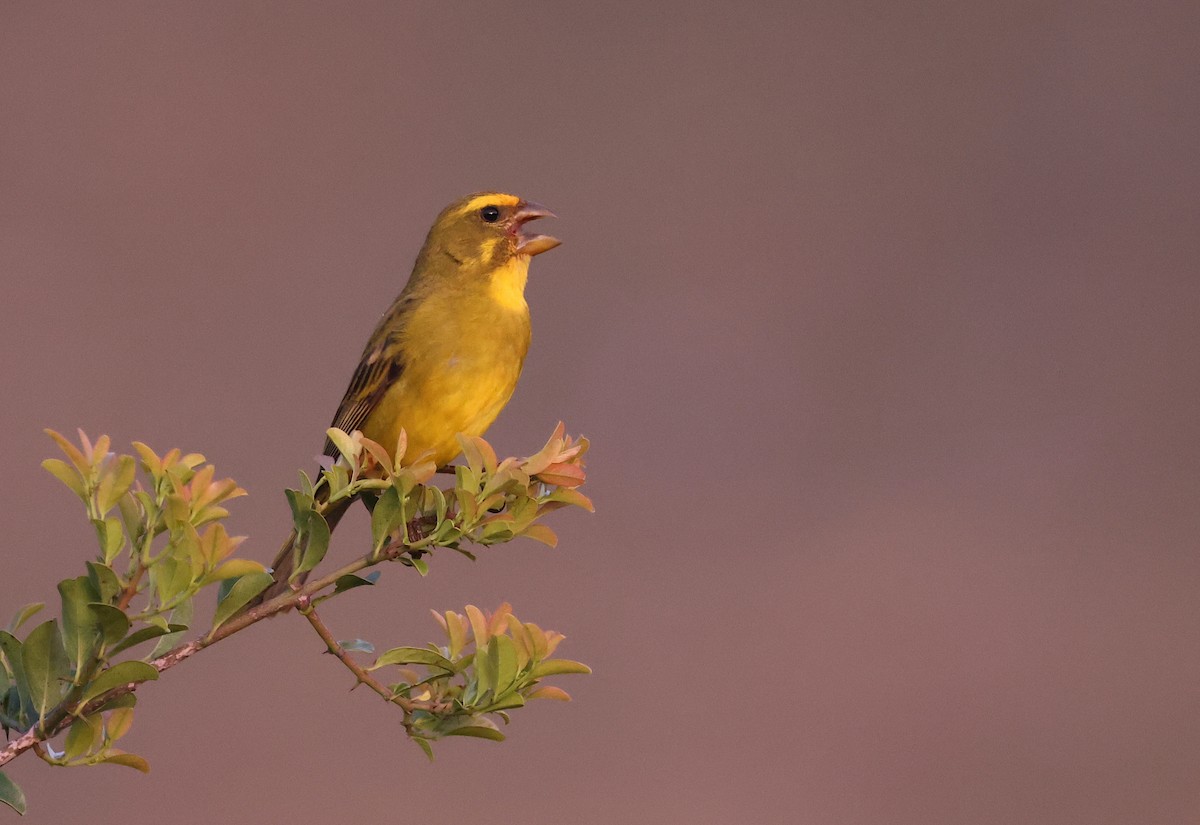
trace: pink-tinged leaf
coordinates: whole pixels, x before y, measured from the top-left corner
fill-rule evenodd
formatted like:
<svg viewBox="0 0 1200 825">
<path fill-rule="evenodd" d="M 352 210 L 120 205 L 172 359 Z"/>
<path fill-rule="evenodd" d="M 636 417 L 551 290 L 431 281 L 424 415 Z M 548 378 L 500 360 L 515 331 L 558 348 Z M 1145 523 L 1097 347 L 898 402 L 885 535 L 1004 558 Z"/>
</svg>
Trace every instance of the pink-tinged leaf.
<svg viewBox="0 0 1200 825">
<path fill-rule="evenodd" d="M 551 686 L 547 685 L 538 687 L 527 695 L 527 699 L 549 699 L 559 701 L 570 701 L 571 697 L 567 692 L 555 686 Z"/>
<path fill-rule="evenodd" d="M 90 465 L 84 455 L 70 442 L 63 436 L 57 432 L 51 429 L 43 430 L 59 447 L 63 452 L 80 471 L 82 473 L 86 473 L 90 471 Z"/>
<path fill-rule="evenodd" d="M 558 454 L 557 460 L 561 462 L 566 462 L 579 456 L 584 450 L 587 442 L 577 442 L 572 445 L 564 447 Z"/>
<path fill-rule="evenodd" d="M 553 459 L 553 455 L 547 448 L 525 459 L 521 468 L 531 477 L 536 475 L 549 466 Z"/>
<path fill-rule="evenodd" d="M 468 605 L 464 608 L 470 621 L 477 650 L 481 651 L 486 650 L 487 644 L 490 638 L 488 631 L 487 621 L 482 612 L 475 605 Z"/>
<path fill-rule="evenodd" d="M 194 507 L 198 509 L 208 503 L 204 498 L 204 495 L 208 490 L 212 482 L 215 472 L 215 468 L 211 465 L 206 465 L 196 472 L 189 485 L 189 497 L 194 503 Z"/>
<path fill-rule="evenodd" d="M 105 763 L 117 764 L 133 768 L 144 773 L 150 773 L 150 766 L 147 760 L 142 757 L 135 754 L 129 753 L 116 749 L 111 749 L 101 761 Z"/>
<path fill-rule="evenodd" d="M 556 463 L 547 466 L 544 470 L 537 473 L 537 478 L 546 483 L 568 488 L 580 486 L 586 479 L 586 475 L 583 469 L 576 465 L 563 463 Z"/>
<path fill-rule="evenodd" d="M 91 442 L 86 434 L 81 428 L 77 428 L 77 432 L 84 457 L 90 464 L 94 457 L 94 450 Z"/>
<path fill-rule="evenodd" d="M 552 529 L 546 525 L 534 523 L 527 527 L 521 534 L 523 536 L 539 542 L 553 548 L 557 546 L 558 538 Z"/>
<path fill-rule="evenodd" d="M 549 654 L 545 632 L 540 627 L 533 623 L 525 623 L 525 627 L 530 639 L 534 659 L 539 660 L 546 658 Z"/>
<path fill-rule="evenodd" d="M 507 624 L 507 619 L 512 613 L 511 603 L 504 602 L 489 616 L 488 623 L 489 636 L 496 636 L 502 634 Z"/>
<path fill-rule="evenodd" d="M 94 451 L 92 457 L 93 465 L 98 468 L 107 457 L 110 451 L 111 445 L 111 440 L 109 436 L 105 435 L 101 435 L 97 440 L 94 446 Z"/>
<path fill-rule="evenodd" d="M 138 453 L 143 465 L 147 472 L 156 477 L 161 476 L 163 467 L 161 458 L 149 447 L 144 443 L 134 441 L 133 446 Z"/>
<path fill-rule="evenodd" d="M 483 470 L 483 458 L 476 444 L 476 440 L 459 432 L 456 437 L 462 455 L 471 469 L 478 474 Z"/>
<path fill-rule="evenodd" d="M 378 443 L 363 436 L 361 443 L 366 452 L 371 456 L 380 467 L 390 470 L 392 466 L 392 458 L 387 453 L 386 449 Z"/>
<path fill-rule="evenodd" d="M 564 634 L 554 631 L 547 631 L 545 634 L 546 647 L 545 656 L 549 656 L 553 654 L 559 643 L 565 639 Z"/>
<path fill-rule="evenodd" d="M 430 612 L 441 627 L 444 632 L 448 632 L 447 623 L 446 618 L 435 610 L 431 609 Z"/>
<path fill-rule="evenodd" d="M 522 622 L 513 615 L 508 615 L 508 629 L 517 653 L 518 665 L 518 670 L 523 670 L 532 657 L 532 645 Z"/>
<path fill-rule="evenodd" d="M 562 439 L 565 429 L 564 424 L 560 421 L 551 437 L 540 451 L 525 460 L 523 468 L 525 472 L 532 476 L 537 474 L 555 461 L 557 455 L 563 446 Z"/>
<path fill-rule="evenodd" d="M 487 472 L 492 473 L 496 472 L 498 462 L 496 454 L 493 448 L 487 441 L 480 437 L 475 437 L 472 440 L 481 456 L 484 468 Z"/>
<path fill-rule="evenodd" d="M 197 453 L 190 453 L 181 457 L 180 463 L 190 469 L 192 469 L 206 462 L 206 458 L 203 454 Z"/>
<path fill-rule="evenodd" d="M 417 484 L 426 484 L 436 473 L 437 467 L 432 460 L 419 460 L 408 468 Z"/>
<path fill-rule="evenodd" d="M 399 433 L 395 450 L 392 457 L 393 467 L 399 467 L 401 464 L 401 459 L 406 455 L 408 444 L 408 437 L 405 429 L 401 428 Z"/>
</svg>

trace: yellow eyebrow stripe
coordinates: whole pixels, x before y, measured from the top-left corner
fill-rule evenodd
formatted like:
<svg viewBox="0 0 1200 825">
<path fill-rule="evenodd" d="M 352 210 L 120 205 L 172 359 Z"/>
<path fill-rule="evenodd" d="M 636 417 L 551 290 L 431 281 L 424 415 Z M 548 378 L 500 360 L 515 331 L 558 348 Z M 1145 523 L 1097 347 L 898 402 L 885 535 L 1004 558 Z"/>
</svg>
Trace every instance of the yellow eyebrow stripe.
<svg viewBox="0 0 1200 825">
<path fill-rule="evenodd" d="M 464 215 L 488 205 L 507 206 L 514 206 L 518 204 L 520 199 L 511 195 L 496 193 L 485 193 L 472 199 L 458 211 L 457 215 Z"/>
</svg>

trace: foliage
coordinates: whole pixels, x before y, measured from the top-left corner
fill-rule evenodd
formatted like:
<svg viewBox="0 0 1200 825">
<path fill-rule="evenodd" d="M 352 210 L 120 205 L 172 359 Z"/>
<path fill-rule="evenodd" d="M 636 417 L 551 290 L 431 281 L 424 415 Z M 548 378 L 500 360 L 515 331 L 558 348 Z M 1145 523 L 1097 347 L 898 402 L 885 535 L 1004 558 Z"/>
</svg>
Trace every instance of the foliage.
<svg viewBox="0 0 1200 825">
<path fill-rule="evenodd" d="M 431 553 L 445 547 L 475 559 L 466 545 L 494 545 L 523 535 L 554 547 L 557 536 L 539 519 L 566 505 L 593 509 L 581 491 L 587 440 L 568 438 L 561 423 L 542 450 L 527 458 L 500 459 L 482 438 L 461 438 L 465 463 L 455 468 L 455 484 L 444 490 L 434 483 L 436 469 L 425 455 L 407 458 L 403 433 L 393 454 L 356 432 L 328 431 L 343 457 L 313 480 L 302 473 L 300 489 L 286 491 L 296 530 L 296 562 L 289 592 L 248 608 L 274 579 L 260 563 L 234 555 L 244 539 L 227 534 L 225 503 L 246 493 L 232 479 L 219 479 L 202 455 L 172 450 L 161 456 L 135 441 L 136 456 L 112 454 L 107 435 L 92 442 L 80 431 L 78 445 L 48 430 L 67 459 L 49 458 L 42 465 L 78 497 L 94 530 L 99 551 L 84 574 L 58 583 L 61 614 L 18 636 L 45 604 L 22 607 L 0 637 L 0 727 L 18 735 L 0 754 L 0 766 L 29 749 L 53 766 L 120 764 L 148 772 L 148 761 L 114 746 L 132 727 L 136 688 L 208 646 L 267 617 L 295 607 L 359 680 L 402 709 L 405 732 L 431 756 L 431 741 L 450 735 L 503 739 L 492 717 L 509 722 L 508 712 L 534 698 L 570 698 L 561 689 L 540 683 L 549 675 L 590 672 L 581 663 L 549 658 L 563 636 L 517 620 L 507 603 L 489 615 L 469 605 L 465 613 L 436 614 L 448 642 L 388 650 L 368 665 L 356 663 L 353 653 L 374 652 L 368 642 L 336 642 L 315 611 L 321 602 L 378 580 L 378 571 L 362 577 L 358 572 L 390 560 L 428 574 Z M 372 511 L 372 545 L 367 555 L 306 584 L 299 578 L 320 566 L 330 545 L 329 512 L 361 497 Z M 217 591 L 213 623 L 202 636 L 181 642 L 192 626 L 194 601 L 205 588 Z M 0 801 L 22 813 L 26 803 L 18 786 L 0 772 Z M 397 668 L 400 680 L 386 687 L 371 674 Z"/>
</svg>

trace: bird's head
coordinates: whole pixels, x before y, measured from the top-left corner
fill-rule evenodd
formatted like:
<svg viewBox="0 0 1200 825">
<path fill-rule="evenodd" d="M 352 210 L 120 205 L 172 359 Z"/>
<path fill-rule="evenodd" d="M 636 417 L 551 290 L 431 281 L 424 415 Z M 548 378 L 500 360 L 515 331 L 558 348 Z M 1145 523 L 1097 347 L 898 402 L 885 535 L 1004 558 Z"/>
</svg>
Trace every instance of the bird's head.
<svg viewBox="0 0 1200 825">
<path fill-rule="evenodd" d="M 558 246 L 562 242 L 553 237 L 532 232 L 526 224 L 539 218 L 555 216 L 551 211 L 537 203 L 525 200 L 513 195 L 493 192 L 481 192 L 464 197 L 444 209 L 439 215 L 430 231 L 425 244 L 425 253 L 450 255 L 461 267 L 487 271 L 506 264 L 515 257 L 536 255 Z"/>
</svg>

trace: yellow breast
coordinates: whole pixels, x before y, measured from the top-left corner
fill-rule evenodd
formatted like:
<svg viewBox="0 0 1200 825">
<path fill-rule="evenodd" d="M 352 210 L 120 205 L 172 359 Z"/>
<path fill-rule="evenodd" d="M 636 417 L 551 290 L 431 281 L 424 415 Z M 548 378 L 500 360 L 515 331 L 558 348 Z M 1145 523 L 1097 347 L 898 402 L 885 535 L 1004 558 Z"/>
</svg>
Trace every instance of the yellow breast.
<svg viewBox="0 0 1200 825">
<path fill-rule="evenodd" d="M 402 427 L 407 433 L 410 459 L 429 449 L 439 467 L 450 462 L 460 451 L 456 434 L 483 435 L 514 392 L 530 340 L 529 313 L 522 293 L 529 261 L 526 257 L 522 263 L 497 270 L 490 282 L 432 294 L 413 311 L 403 332 L 404 368 L 364 423 L 364 434 L 392 450 Z"/>
</svg>

